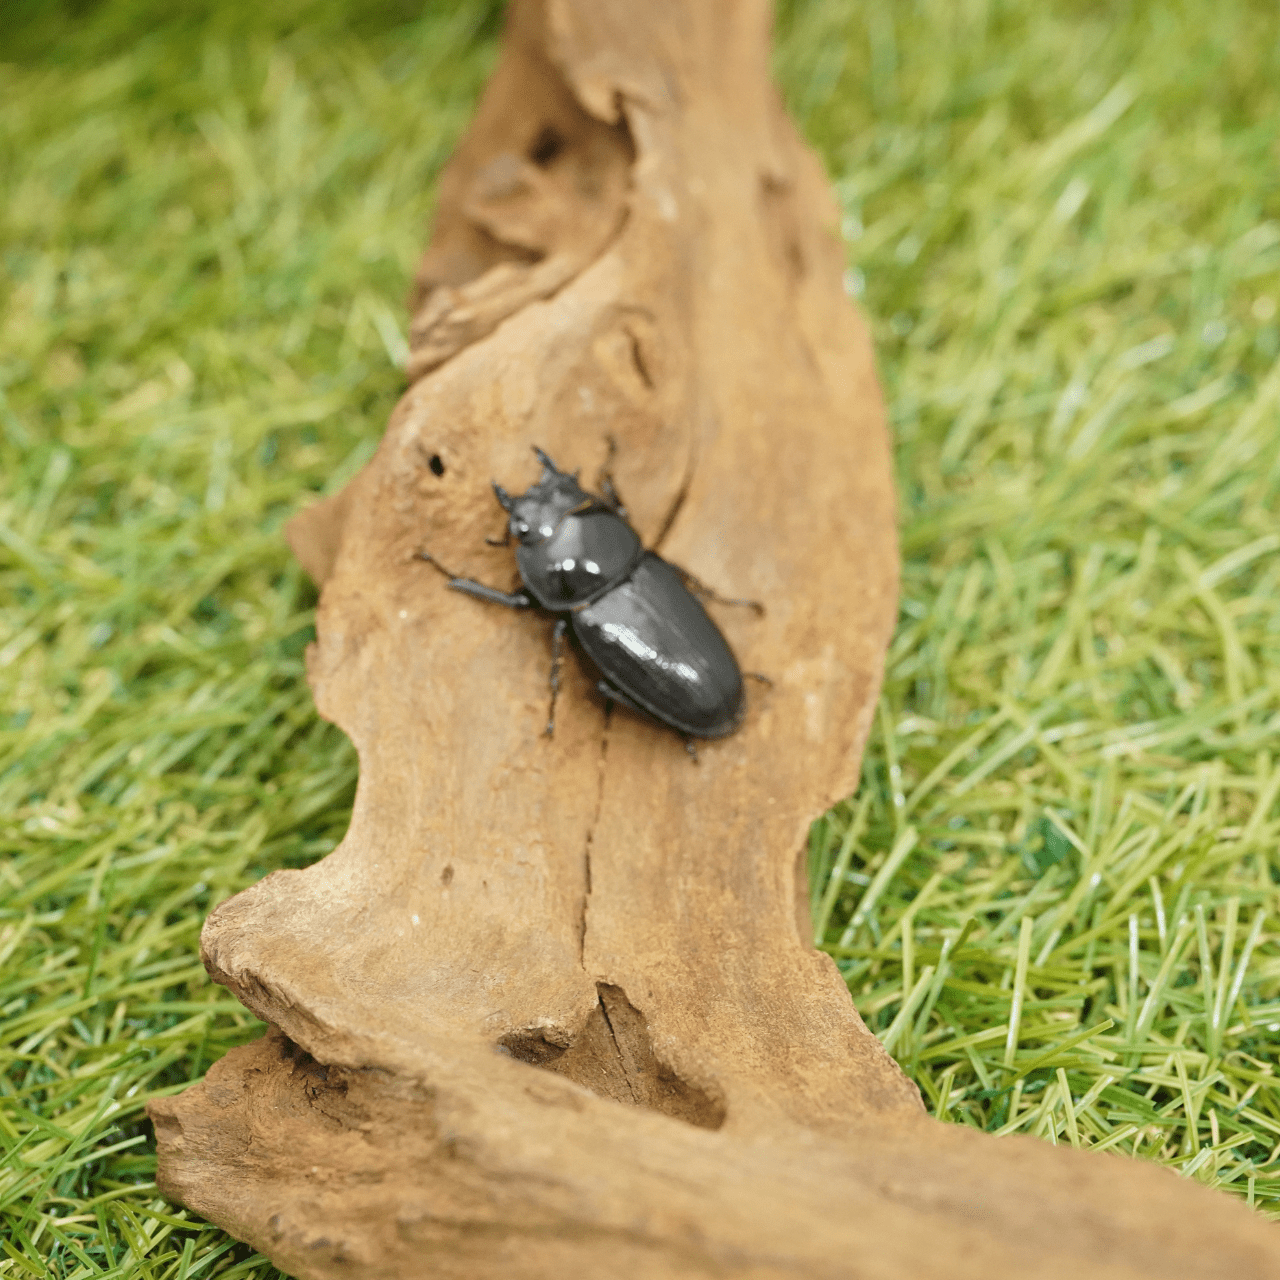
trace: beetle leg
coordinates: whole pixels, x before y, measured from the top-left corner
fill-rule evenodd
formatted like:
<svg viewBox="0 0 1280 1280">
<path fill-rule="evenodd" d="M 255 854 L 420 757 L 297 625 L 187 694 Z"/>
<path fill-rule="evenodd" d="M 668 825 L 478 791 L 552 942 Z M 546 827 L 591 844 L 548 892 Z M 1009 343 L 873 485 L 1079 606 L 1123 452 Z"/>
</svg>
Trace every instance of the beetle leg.
<svg viewBox="0 0 1280 1280">
<path fill-rule="evenodd" d="M 617 451 L 616 439 L 611 435 L 606 436 L 608 451 L 606 459 L 597 476 L 597 484 L 608 504 L 620 515 L 625 518 L 629 514 L 616 488 L 611 467 Z"/>
<path fill-rule="evenodd" d="M 601 478 L 599 482 L 602 493 L 606 501 L 618 515 L 625 519 L 629 513 L 616 488 L 611 474 L 605 473 Z"/>
<path fill-rule="evenodd" d="M 527 609 L 533 607 L 533 602 L 528 593 L 522 590 L 514 593 L 507 593 L 470 579 L 454 575 L 428 552 L 420 549 L 415 556 L 433 566 L 447 578 L 449 587 L 487 602 L 517 609 Z"/>
<path fill-rule="evenodd" d="M 559 680 L 563 639 L 568 627 L 567 619 L 559 618 L 555 625 L 552 638 L 552 661 L 549 678 L 550 694 L 549 716 L 544 735 L 551 739 L 554 735 L 555 717 L 555 708 L 560 685 Z"/>
<path fill-rule="evenodd" d="M 765 615 L 765 607 L 760 603 L 753 600 L 723 597 L 712 588 L 708 586 L 687 570 L 672 563 L 671 566 L 694 594 L 723 605 L 751 608 L 760 616 Z"/>
<path fill-rule="evenodd" d="M 446 569 L 435 557 L 425 550 L 417 550 L 414 557 L 430 564 L 447 578 L 452 579 L 456 576 Z"/>
<path fill-rule="evenodd" d="M 615 687 L 602 680 L 597 683 L 597 691 L 610 701 L 623 706 L 648 720 L 652 721 L 652 715 Z M 694 764 L 699 763 L 695 740 L 691 737 L 685 737 L 684 742 L 685 749 Z"/>
<path fill-rule="evenodd" d="M 486 602 L 496 604 L 515 609 L 530 609 L 533 605 L 531 597 L 525 592 L 507 593 L 468 578 L 452 577 L 448 584 L 450 588 Z"/>
<path fill-rule="evenodd" d="M 773 687 L 774 681 L 766 675 L 756 672 L 744 672 L 743 674 L 747 677 L 757 681 L 769 687 Z"/>
<path fill-rule="evenodd" d="M 606 681 L 602 680 L 597 683 L 597 691 L 607 699 L 643 716 L 651 720 L 650 714 L 624 694 Z"/>
</svg>

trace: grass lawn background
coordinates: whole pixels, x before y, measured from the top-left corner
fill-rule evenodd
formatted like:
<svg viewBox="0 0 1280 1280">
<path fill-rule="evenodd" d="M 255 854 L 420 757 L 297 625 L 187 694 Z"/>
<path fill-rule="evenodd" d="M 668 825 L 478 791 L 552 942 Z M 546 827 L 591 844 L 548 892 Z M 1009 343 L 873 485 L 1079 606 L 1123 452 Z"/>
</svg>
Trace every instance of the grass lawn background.
<svg viewBox="0 0 1280 1280">
<path fill-rule="evenodd" d="M 779 13 L 778 73 L 797 120 L 825 158 L 845 209 L 849 288 L 870 312 L 895 432 L 905 556 L 902 614 L 862 790 L 813 827 L 814 930 L 844 972 L 861 1013 L 948 1121 L 1157 1160 L 1280 1217 L 1280 130 L 1280 27 L 1270 0 L 899 0 L 790 0 Z M 346 830 L 356 759 L 343 734 L 317 720 L 301 669 L 316 595 L 283 546 L 281 524 L 316 492 L 337 490 L 370 455 L 401 385 L 406 284 L 430 217 L 434 181 L 494 59 L 497 3 L 223 2 L 174 8 L 148 0 L 57 4 L 15 0 L 0 40 L 0 1276 L 274 1277 L 267 1261 L 158 1197 L 145 1100 L 196 1081 L 219 1055 L 262 1030 L 199 966 L 198 928 L 211 906 L 273 869 L 322 857 Z"/>
</svg>

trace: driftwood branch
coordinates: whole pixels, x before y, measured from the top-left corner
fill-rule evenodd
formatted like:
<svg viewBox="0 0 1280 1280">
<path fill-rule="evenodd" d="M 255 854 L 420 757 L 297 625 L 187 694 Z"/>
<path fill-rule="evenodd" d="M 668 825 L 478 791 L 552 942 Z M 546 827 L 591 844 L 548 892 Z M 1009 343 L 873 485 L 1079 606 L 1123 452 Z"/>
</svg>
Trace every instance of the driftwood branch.
<svg viewBox="0 0 1280 1280">
<path fill-rule="evenodd" d="M 215 911 L 202 936 L 208 970 L 275 1030 L 217 1063 L 204 1083 L 153 1107 L 165 1190 L 304 1277 L 1260 1277 L 1280 1275 L 1280 1242 L 1247 1210 L 1151 1166 L 933 1123 L 911 1085 L 862 1024 L 830 959 L 810 948 L 802 858 L 808 821 L 854 787 L 897 601 L 889 452 L 866 332 L 843 298 L 835 211 L 818 165 L 786 119 L 768 75 L 770 11 L 764 0 L 514 0 L 503 58 L 441 186 L 440 215 L 414 290 L 411 381 L 375 458 L 343 494 L 296 519 L 290 540 L 323 589 L 309 674 L 319 708 L 356 742 L 362 772 L 350 830 L 340 849 L 306 871 L 279 871 Z M 764 600 L 769 611 L 715 610 L 745 667 L 765 674 L 738 735 L 706 746 L 694 767 L 676 736 L 602 705 L 584 668 L 568 663 L 554 740 L 544 739 L 549 628 L 449 592 L 418 552 L 490 583 L 512 580 L 510 550 L 485 545 L 503 527 L 488 481 L 521 490 L 536 477 L 532 443 L 591 477 L 613 440 L 613 471 L 645 542 L 727 594 Z"/>
</svg>

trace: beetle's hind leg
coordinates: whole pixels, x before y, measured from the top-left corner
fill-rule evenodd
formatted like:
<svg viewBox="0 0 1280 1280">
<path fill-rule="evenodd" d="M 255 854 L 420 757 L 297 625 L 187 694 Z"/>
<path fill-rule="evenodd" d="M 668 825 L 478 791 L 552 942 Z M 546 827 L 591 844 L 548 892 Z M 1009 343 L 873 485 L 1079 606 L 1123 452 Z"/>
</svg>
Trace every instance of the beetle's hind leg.
<svg viewBox="0 0 1280 1280">
<path fill-rule="evenodd" d="M 562 662 L 562 652 L 563 640 L 568 627 L 568 621 L 562 618 L 556 621 L 552 637 L 552 660 L 549 677 L 550 697 L 549 714 L 544 736 L 550 738 L 554 737 L 555 719 L 555 709 L 560 687 L 560 673 Z"/>
<path fill-rule="evenodd" d="M 614 686 L 610 685 L 607 681 L 602 680 L 597 683 L 597 691 L 608 700 L 624 707 L 648 719 L 652 719 L 650 713 L 640 706 Z"/>
<path fill-rule="evenodd" d="M 602 680 L 597 683 L 597 691 L 608 700 L 625 707 L 652 723 L 653 715 L 626 695 L 606 681 Z M 694 764 L 699 762 L 695 740 L 691 737 L 684 737 L 684 748 Z"/>
<path fill-rule="evenodd" d="M 764 605 L 754 600 L 724 597 L 681 566 L 671 564 L 671 568 L 679 575 L 689 589 L 696 595 L 723 605 L 751 608 L 759 617 L 766 613 Z"/>
</svg>

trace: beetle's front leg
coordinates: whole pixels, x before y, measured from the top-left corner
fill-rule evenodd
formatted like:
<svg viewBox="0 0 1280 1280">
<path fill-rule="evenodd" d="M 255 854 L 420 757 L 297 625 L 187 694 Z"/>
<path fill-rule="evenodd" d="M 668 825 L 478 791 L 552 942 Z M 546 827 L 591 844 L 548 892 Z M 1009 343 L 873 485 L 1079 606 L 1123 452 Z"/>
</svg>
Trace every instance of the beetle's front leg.
<svg viewBox="0 0 1280 1280">
<path fill-rule="evenodd" d="M 625 519 L 628 513 L 625 505 L 616 488 L 612 471 L 612 464 L 617 451 L 616 439 L 611 435 L 606 436 L 608 451 L 606 459 L 597 476 L 597 485 L 607 502 L 617 514 Z"/>
<path fill-rule="evenodd" d="M 421 550 L 416 553 L 417 558 L 431 564 L 446 577 L 450 588 L 484 601 L 515 609 L 528 609 L 533 607 L 533 601 L 529 594 L 523 590 L 512 593 L 504 592 L 472 579 L 457 576 L 451 573 L 427 551 Z"/>
</svg>

